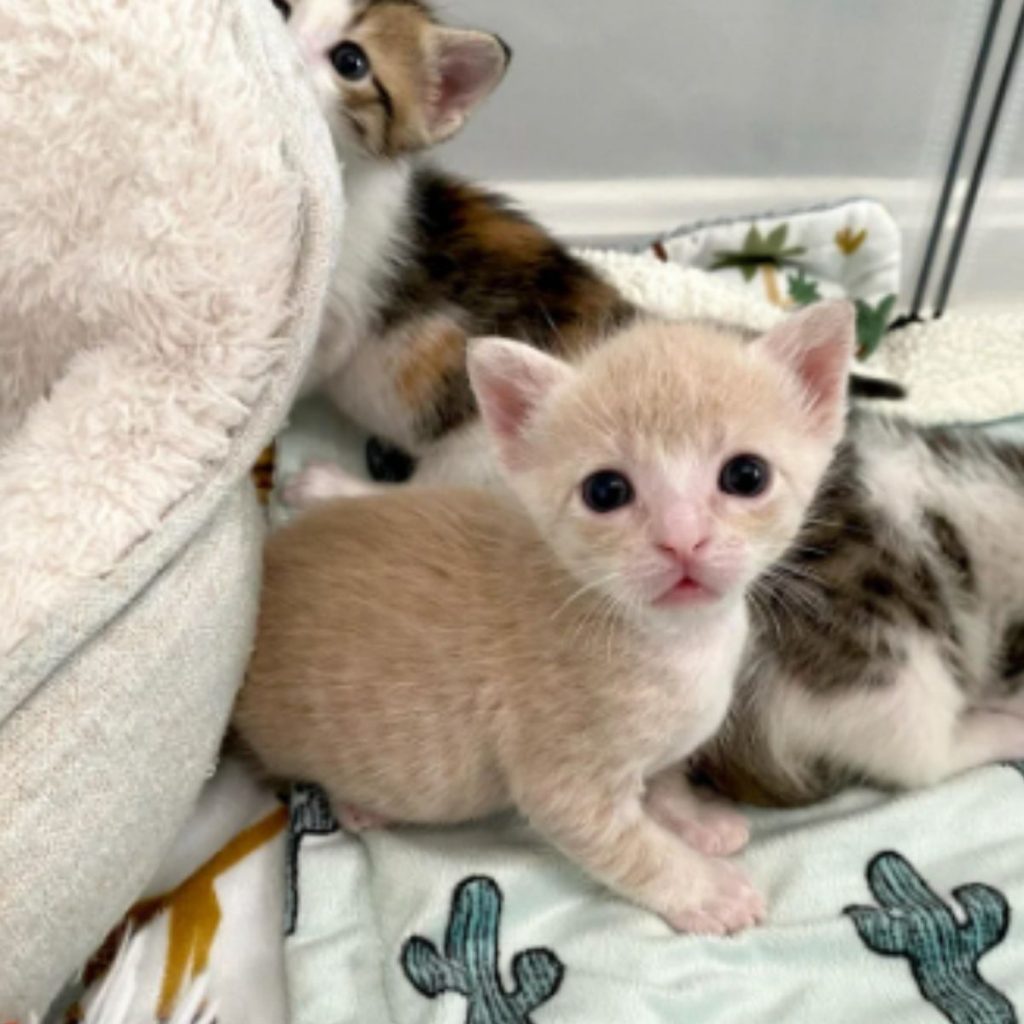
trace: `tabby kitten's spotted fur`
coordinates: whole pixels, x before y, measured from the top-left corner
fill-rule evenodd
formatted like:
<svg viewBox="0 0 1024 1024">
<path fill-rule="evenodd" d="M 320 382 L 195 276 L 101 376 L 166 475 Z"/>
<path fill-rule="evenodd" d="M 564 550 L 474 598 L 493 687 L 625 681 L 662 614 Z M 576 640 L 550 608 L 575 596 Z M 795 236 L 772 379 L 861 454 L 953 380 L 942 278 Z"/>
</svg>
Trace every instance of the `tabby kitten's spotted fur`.
<svg viewBox="0 0 1024 1024">
<path fill-rule="evenodd" d="M 917 787 L 987 762 L 1024 756 L 1024 444 L 993 439 L 975 430 L 919 427 L 863 413 L 852 418 L 847 436 L 789 556 L 753 596 L 753 630 L 730 723 L 705 758 L 704 768 L 721 790 L 755 803 L 807 803 L 857 781 L 892 788 Z"/>
<path fill-rule="evenodd" d="M 465 369 L 466 339 L 482 334 L 518 338 L 564 358 L 573 358 L 586 345 L 633 320 L 637 312 L 612 286 L 501 197 L 415 161 L 418 153 L 452 136 L 505 75 L 511 51 L 496 35 L 444 27 L 422 0 L 277 0 L 310 69 L 343 162 L 348 211 L 342 257 L 326 319 L 314 381 L 327 390 L 338 407 L 361 426 L 393 443 L 370 442 L 370 471 L 379 479 L 404 479 L 414 465 L 397 447 L 443 461 L 446 453 L 464 468 L 475 445 L 465 429 L 478 418 Z M 853 392 L 895 397 L 886 383 L 855 377 Z M 444 478 L 443 465 L 433 475 Z"/>
</svg>

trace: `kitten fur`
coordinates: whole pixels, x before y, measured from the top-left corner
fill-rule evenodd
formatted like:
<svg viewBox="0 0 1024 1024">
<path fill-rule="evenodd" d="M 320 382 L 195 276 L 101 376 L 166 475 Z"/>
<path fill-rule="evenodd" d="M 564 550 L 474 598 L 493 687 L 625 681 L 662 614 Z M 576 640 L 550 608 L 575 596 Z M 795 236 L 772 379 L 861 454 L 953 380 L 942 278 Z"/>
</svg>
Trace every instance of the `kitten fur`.
<svg viewBox="0 0 1024 1024">
<path fill-rule="evenodd" d="M 265 582 L 256 649 L 234 715 L 239 734 L 273 775 L 319 781 L 350 826 L 384 821 L 434 823 L 463 821 L 515 806 L 556 846 L 609 887 L 660 914 L 675 928 L 719 934 L 752 925 L 763 915 L 762 901 L 736 867 L 715 857 L 743 846 L 747 829 L 735 811 L 697 800 L 679 765 L 716 730 L 727 710 L 748 621 L 743 594 L 754 578 L 789 547 L 842 431 L 848 362 L 853 349 L 853 310 L 840 302 L 798 316 L 754 342 L 692 326 L 637 322 L 572 365 L 519 343 L 494 339 L 473 343 L 470 378 L 512 493 L 416 488 L 322 504 L 274 535 L 267 545 Z M 610 468 L 628 475 L 634 500 L 600 515 L 587 506 L 581 481 Z M 741 454 L 757 454 L 773 468 L 764 494 L 742 497 L 723 488 L 722 468 Z"/>
<path fill-rule="evenodd" d="M 447 461 L 454 459 L 465 479 L 466 455 L 482 438 L 471 429 L 478 418 L 464 363 L 468 338 L 492 334 L 515 338 L 567 359 L 636 318 L 639 312 L 606 281 L 502 197 L 418 162 L 418 154 L 452 136 L 505 75 L 511 51 L 496 35 L 441 26 L 427 5 L 411 0 L 299 0 L 291 4 L 279 0 L 289 28 L 305 58 L 342 159 L 348 213 L 341 259 L 326 314 L 320 349 L 308 385 L 323 387 L 340 410 L 369 432 L 388 440 L 370 442 L 369 469 L 377 479 L 400 480 L 412 474 L 414 462 L 402 450 L 437 462 L 426 480 L 444 480 Z M 360 46 L 371 72 L 361 81 L 345 81 L 331 63 L 338 46 Z M 890 398 L 902 393 L 887 383 L 854 376 L 854 392 Z"/>
<path fill-rule="evenodd" d="M 853 416 L 846 438 L 788 555 L 753 591 L 751 638 L 729 723 L 705 755 L 702 769 L 718 788 L 750 803 L 799 804 L 821 799 L 854 782 L 898 789 L 927 785 L 974 766 L 1024 755 L 1024 446 L 968 429 L 914 426 L 898 420 L 861 414 Z"/>
</svg>

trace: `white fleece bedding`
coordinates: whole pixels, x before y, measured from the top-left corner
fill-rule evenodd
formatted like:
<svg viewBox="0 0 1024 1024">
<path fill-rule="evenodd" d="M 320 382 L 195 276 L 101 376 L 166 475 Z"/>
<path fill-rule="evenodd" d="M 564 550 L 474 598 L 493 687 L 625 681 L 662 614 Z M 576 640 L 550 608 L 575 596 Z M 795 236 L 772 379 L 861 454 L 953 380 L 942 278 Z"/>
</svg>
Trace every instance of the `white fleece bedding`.
<svg viewBox="0 0 1024 1024">
<path fill-rule="evenodd" d="M 926 423 L 981 423 L 996 422 L 1024 415 L 1024 310 L 990 315 L 948 313 L 941 320 L 909 325 L 889 333 L 863 367 L 864 373 L 897 379 L 908 388 L 909 399 L 899 404 L 899 412 Z M 653 256 L 591 251 L 583 253 L 593 264 L 608 274 L 631 299 L 670 317 L 707 317 L 759 329 L 768 327 L 786 314 L 750 290 L 705 271 L 657 261 Z"/>
</svg>

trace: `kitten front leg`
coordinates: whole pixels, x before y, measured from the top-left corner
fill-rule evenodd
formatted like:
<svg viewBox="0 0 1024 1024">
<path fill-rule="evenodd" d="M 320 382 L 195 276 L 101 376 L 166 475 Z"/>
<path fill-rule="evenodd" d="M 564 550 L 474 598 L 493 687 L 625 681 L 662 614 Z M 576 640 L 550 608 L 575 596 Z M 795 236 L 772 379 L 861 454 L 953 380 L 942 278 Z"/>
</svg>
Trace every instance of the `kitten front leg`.
<svg viewBox="0 0 1024 1024">
<path fill-rule="evenodd" d="M 378 493 L 384 489 L 347 471 L 337 464 L 317 461 L 309 463 L 286 481 L 281 491 L 282 502 L 296 510 L 303 510 L 328 500 L 344 497 L 355 497 Z"/>
<path fill-rule="evenodd" d="M 722 860 L 710 858 L 689 847 L 650 816 L 638 796 L 605 792 L 579 792 L 569 799 L 563 789 L 552 799 L 550 784 L 544 796 L 537 800 L 527 791 L 517 805 L 539 831 L 594 878 L 625 897 L 657 913 L 675 930 L 703 934 L 730 934 L 750 927 L 765 919 L 765 904 L 739 867 Z"/>
<path fill-rule="evenodd" d="M 653 817 L 696 849 L 711 856 L 723 856 L 737 852 L 746 846 L 749 839 L 749 828 L 745 817 L 729 803 L 711 794 L 704 796 L 697 793 L 688 782 L 681 765 L 676 765 L 655 776 L 648 782 L 645 795 L 645 804 Z"/>
</svg>

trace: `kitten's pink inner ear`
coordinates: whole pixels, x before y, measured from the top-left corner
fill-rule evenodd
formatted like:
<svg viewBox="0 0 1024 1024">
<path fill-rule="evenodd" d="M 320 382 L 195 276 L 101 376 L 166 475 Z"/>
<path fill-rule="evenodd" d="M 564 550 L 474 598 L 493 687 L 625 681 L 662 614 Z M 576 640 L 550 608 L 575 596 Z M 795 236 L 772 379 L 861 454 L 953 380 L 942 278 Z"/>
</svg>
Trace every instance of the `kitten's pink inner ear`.
<svg viewBox="0 0 1024 1024">
<path fill-rule="evenodd" d="M 555 388 L 574 373 L 566 363 L 522 343 L 496 338 L 474 340 L 470 344 L 467 364 L 471 385 L 485 425 L 494 440 L 505 463 L 510 466 L 521 466 L 527 458 L 527 444 L 524 436 L 528 425 Z"/>
<path fill-rule="evenodd" d="M 440 141 L 457 132 L 474 108 L 490 94 L 503 78 L 508 65 L 510 52 L 498 38 L 490 34 L 466 30 L 439 29 L 436 41 L 436 87 L 428 114 L 429 130 L 434 141 Z"/>
<path fill-rule="evenodd" d="M 845 414 L 849 371 L 855 348 L 855 311 L 852 304 L 844 300 L 835 300 L 816 304 L 792 316 L 762 337 L 760 343 L 769 353 L 794 373 L 803 388 L 807 410 L 813 425 L 825 432 L 832 433 L 841 430 Z"/>
</svg>

